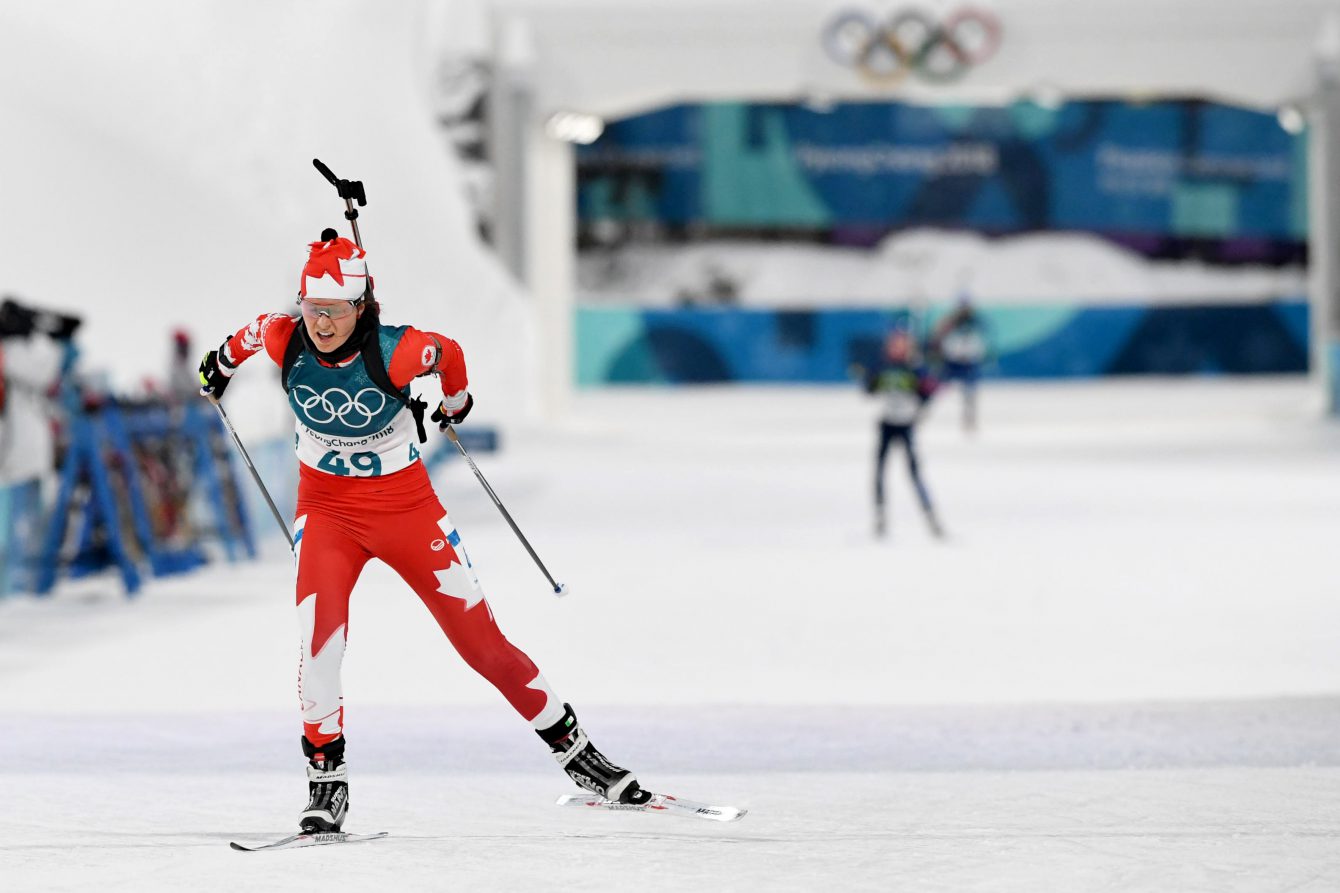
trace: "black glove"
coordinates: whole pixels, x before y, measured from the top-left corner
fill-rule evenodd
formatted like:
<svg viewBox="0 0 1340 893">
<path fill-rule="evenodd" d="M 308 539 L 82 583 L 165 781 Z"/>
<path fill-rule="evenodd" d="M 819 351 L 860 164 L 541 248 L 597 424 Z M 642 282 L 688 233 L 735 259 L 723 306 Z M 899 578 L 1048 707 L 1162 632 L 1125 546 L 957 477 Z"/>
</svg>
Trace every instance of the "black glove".
<svg viewBox="0 0 1340 893">
<path fill-rule="evenodd" d="M 212 396 L 216 401 L 220 399 L 231 378 L 220 365 L 220 351 L 212 350 L 205 355 L 198 368 L 199 374 L 201 396 Z"/>
<path fill-rule="evenodd" d="M 467 393 L 466 401 L 462 407 L 454 413 L 449 412 L 444 403 L 440 402 L 438 406 L 430 416 L 430 420 L 438 423 L 440 432 L 445 432 L 449 424 L 457 424 L 463 421 L 473 407 L 473 396 Z"/>
</svg>

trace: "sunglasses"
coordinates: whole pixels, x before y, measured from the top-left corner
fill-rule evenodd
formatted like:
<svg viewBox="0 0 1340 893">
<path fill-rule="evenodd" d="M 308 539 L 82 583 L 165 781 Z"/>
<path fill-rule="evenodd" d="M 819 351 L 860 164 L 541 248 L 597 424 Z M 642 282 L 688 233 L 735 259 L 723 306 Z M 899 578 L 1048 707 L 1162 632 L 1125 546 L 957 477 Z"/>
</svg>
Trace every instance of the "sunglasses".
<svg viewBox="0 0 1340 893">
<path fill-rule="evenodd" d="M 314 320 L 323 315 L 332 320 L 338 320 L 346 318 L 355 312 L 359 302 L 349 301 L 341 301 L 330 304 L 318 304 L 301 297 L 298 302 L 303 316 L 308 319 Z"/>
</svg>

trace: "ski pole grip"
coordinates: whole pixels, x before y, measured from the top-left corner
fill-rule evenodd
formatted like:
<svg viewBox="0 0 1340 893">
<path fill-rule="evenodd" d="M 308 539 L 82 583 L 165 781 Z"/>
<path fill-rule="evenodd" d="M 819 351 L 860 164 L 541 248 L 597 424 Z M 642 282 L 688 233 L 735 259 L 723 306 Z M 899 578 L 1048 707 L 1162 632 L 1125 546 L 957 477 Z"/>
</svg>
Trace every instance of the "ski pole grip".
<svg viewBox="0 0 1340 893">
<path fill-rule="evenodd" d="M 333 185 L 337 185 L 337 179 L 331 170 L 318 159 L 313 158 L 313 163 L 316 169 Z"/>
</svg>

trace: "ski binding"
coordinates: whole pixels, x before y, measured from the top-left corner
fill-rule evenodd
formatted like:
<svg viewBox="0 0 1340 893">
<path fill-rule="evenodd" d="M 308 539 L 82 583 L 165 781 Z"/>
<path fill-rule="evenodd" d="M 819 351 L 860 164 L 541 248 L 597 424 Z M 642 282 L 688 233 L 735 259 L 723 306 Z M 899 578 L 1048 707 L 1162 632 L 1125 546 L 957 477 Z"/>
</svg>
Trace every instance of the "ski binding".
<svg viewBox="0 0 1340 893">
<path fill-rule="evenodd" d="M 747 814 L 747 810 L 726 806 L 714 806 L 658 793 L 652 795 L 648 802 L 641 804 L 627 804 L 607 800 L 593 794 L 581 795 L 566 794 L 559 797 L 556 805 L 563 807 L 590 808 L 626 812 L 648 812 L 697 818 L 720 822 L 736 822 Z"/>
</svg>

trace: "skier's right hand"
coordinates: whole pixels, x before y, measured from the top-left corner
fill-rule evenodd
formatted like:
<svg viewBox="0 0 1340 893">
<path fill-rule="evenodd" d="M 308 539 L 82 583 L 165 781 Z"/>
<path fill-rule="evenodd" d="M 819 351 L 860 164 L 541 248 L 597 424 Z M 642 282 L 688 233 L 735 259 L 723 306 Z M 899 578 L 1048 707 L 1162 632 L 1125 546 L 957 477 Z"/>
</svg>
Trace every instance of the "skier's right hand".
<svg viewBox="0 0 1340 893">
<path fill-rule="evenodd" d="M 467 391 L 464 403 L 454 412 L 448 409 L 445 401 L 440 402 L 438 408 L 430 415 L 430 420 L 439 424 L 439 431 L 445 433 L 449 425 L 458 424 L 466 418 L 473 406 L 473 397 Z"/>
<path fill-rule="evenodd" d="M 231 379 L 232 370 L 219 362 L 219 350 L 211 350 L 204 357 L 199 365 L 200 395 L 210 398 L 215 401 L 220 400 L 226 387 Z"/>
</svg>

